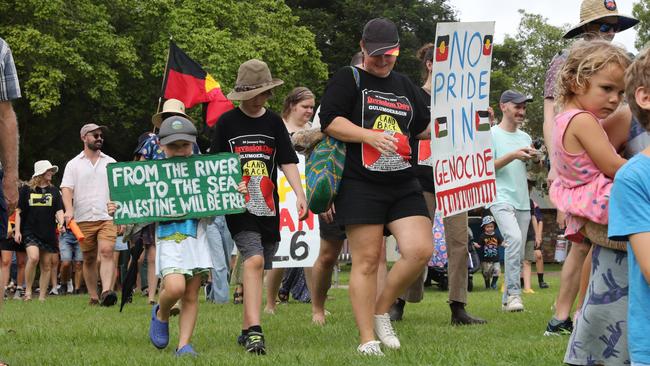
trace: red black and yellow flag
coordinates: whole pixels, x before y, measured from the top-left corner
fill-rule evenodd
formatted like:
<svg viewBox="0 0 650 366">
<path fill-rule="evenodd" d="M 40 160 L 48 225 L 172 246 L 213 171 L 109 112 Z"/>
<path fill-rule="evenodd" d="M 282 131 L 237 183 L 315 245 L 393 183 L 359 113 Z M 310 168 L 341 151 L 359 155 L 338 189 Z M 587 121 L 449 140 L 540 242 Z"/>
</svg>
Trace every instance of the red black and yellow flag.
<svg viewBox="0 0 650 366">
<path fill-rule="evenodd" d="M 491 35 L 486 35 L 484 36 L 483 45 L 483 55 L 489 56 L 492 52 L 493 44 L 493 36 Z"/>
<path fill-rule="evenodd" d="M 172 41 L 170 41 L 168 60 L 163 83 L 162 92 L 162 96 L 166 99 L 174 98 L 183 102 L 186 108 L 191 108 L 200 103 L 204 103 L 205 118 L 207 125 L 211 127 L 215 124 L 220 115 L 234 107 L 232 103 L 223 95 L 219 83 L 196 62 L 192 59 Z"/>
<path fill-rule="evenodd" d="M 447 60 L 449 52 L 449 40 L 450 38 L 448 34 L 444 36 L 438 36 L 436 40 L 435 61 L 438 62 L 442 62 Z"/>
</svg>

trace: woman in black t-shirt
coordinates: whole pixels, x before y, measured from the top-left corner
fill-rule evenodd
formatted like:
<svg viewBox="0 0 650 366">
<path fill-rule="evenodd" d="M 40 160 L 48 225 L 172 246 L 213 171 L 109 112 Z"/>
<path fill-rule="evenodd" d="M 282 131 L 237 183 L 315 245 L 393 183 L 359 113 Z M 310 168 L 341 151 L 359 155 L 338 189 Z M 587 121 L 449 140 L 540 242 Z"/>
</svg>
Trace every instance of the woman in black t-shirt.
<svg viewBox="0 0 650 366">
<path fill-rule="evenodd" d="M 320 118 L 322 129 L 325 133 L 346 143 L 347 150 L 342 182 L 335 201 L 338 223 L 345 225 L 352 258 L 352 268 L 350 282 L 350 295 L 356 322 L 360 332 L 359 354 L 382 355 L 379 342 L 375 340 L 374 332 L 386 347 L 397 349 L 400 343 L 391 325 L 388 312 L 396 298 L 416 279 L 431 256 L 433 250 L 431 224 L 420 186 L 410 162 L 411 154 L 409 136 L 419 134 L 426 129 L 430 119 L 426 103 L 418 87 L 405 76 L 392 71 L 399 51 L 399 39 L 395 24 L 387 19 L 373 19 L 365 25 L 360 45 L 364 56 L 362 67 L 345 67 L 335 74 L 329 82 L 322 100 Z M 379 258 L 385 227 L 395 236 L 400 247 L 401 259 L 397 261 L 388 275 L 384 290 L 377 296 L 376 281 Z"/>
<path fill-rule="evenodd" d="M 33 283 L 36 267 L 40 263 L 41 268 L 39 283 L 40 288 L 39 299 L 44 302 L 50 277 L 52 258 L 58 251 L 57 222 L 61 230 L 65 231 L 62 199 L 59 190 L 51 183 L 53 175 L 58 171 L 58 167 L 53 165 L 48 160 L 41 160 L 34 163 L 34 173 L 30 181 L 20 189 L 18 205 L 16 212 L 14 239 L 17 243 L 24 242 L 27 252 L 25 301 L 31 300 Z"/>
</svg>

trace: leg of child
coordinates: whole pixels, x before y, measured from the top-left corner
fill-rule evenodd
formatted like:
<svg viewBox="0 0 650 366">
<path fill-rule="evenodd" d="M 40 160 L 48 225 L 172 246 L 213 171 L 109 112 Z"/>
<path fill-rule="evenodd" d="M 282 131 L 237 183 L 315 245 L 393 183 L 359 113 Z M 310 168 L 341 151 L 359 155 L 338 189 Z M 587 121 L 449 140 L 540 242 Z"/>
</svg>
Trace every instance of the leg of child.
<svg viewBox="0 0 650 366">
<path fill-rule="evenodd" d="M 51 270 L 50 281 L 52 288 L 53 289 L 57 289 L 58 283 L 59 264 L 60 264 L 58 253 L 54 253 L 50 256 L 51 260 Z"/>
<path fill-rule="evenodd" d="M 316 324 L 321 325 L 325 325 L 325 303 L 328 291 L 331 285 L 331 281 L 332 273 L 337 261 L 343 245 L 343 240 L 333 240 L 321 238 L 321 243 L 319 255 L 312 269 L 312 287 L 310 291 L 312 298 L 312 321 Z"/>
<path fill-rule="evenodd" d="M 183 305 L 181 310 L 179 322 L 179 341 L 177 349 L 180 349 L 184 346 L 190 343 L 191 338 L 196 323 L 198 311 L 198 295 L 201 284 L 201 275 L 195 275 L 186 281 L 185 290 L 182 300 Z"/>
<path fill-rule="evenodd" d="M 50 281 L 51 270 L 52 266 L 52 258 L 51 260 L 52 253 L 49 253 L 41 249 L 40 254 L 40 271 L 39 285 L 40 289 L 39 298 L 40 301 L 45 301 L 47 293 L 48 285 Z"/>
<path fill-rule="evenodd" d="M 531 262 L 527 260 L 523 260 L 522 270 L 522 274 L 524 286 L 524 291 L 527 292 L 531 290 Z"/>
<path fill-rule="evenodd" d="M 185 276 L 182 274 L 172 273 L 167 275 L 163 279 L 163 288 L 160 293 L 159 300 L 159 310 L 156 318 L 162 322 L 169 322 L 170 310 L 178 300 L 182 297 L 185 292 L 186 286 Z"/>
<path fill-rule="evenodd" d="M 40 252 L 38 246 L 31 245 L 26 248 L 26 252 L 28 256 L 26 271 L 25 299 L 31 299 L 32 293 L 32 287 L 34 280 L 36 268 L 40 260 Z M 3 272 L 7 274 L 6 276 L 7 282 L 9 278 L 9 272 L 7 268 L 6 272 L 3 265 Z M 5 252 L 3 250 L 3 258 Z M 5 288 L 8 284 L 4 284 Z"/>
<path fill-rule="evenodd" d="M 156 246 L 154 245 L 149 245 L 146 247 L 147 263 L 148 263 L 147 270 L 148 297 L 149 304 L 154 303 L 157 289 L 158 285 L 158 279 L 155 270 Z"/>
<path fill-rule="evenodd" d="M 275 269 L 268 270 L 266 276 L 266 305 L 264 309 L 264 313 L 275 314 L 276 304 L 276 300 L 281 285 L 284 272 L 284 268 L 273 268 Z"/>
<path fill-rule="evenodd" d="M 243 275 L 244 305 L 244 309 L 242 329 L 249 329 L 251 326 L 260 325 L 260 315 L 262 303 L 263 282 L 264 264 L 264 259 L 262 255 L 254 255 L 248 258 L 243 261 L 244 268 Z"/>
</svg>

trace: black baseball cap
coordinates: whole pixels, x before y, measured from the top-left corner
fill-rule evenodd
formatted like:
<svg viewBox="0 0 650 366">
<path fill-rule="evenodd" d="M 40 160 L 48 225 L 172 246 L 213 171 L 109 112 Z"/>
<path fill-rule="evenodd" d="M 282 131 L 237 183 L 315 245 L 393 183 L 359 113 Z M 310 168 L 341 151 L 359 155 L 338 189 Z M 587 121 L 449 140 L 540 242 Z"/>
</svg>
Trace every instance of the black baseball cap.
<svg viewBox="0 0 650 366">
<path fill-rule="evenodd" d="M 375 18 L 366 23 L 363 30 L 362 39 L 369 56 L 387 55 L 398 56 L 399 54 L 399 37 L 396 25 L 390 20 L 383 18 Z"/>
<path fill-rule="evenodd" d="M 196 142 L 196 137 L 198 134 L 197 130 L 193 123 L 186 118 L 179 116 L 174 116 L 164 119 L 160 127 L 159 136 L 161 145 L 165 145 L 179 140 L 183 141 Z"/>
<path fill-rule="evenodd" d="M 500 103 L 506 103 L 511 102 L 517 104 L 528 102 L 530 102 L 534 99 L 531 98 L 533 97 L 527 96 L 517 91 L 513 90 L 507 90 L 502 93 L 502 94 L 500 98 Z"/>
</svg>

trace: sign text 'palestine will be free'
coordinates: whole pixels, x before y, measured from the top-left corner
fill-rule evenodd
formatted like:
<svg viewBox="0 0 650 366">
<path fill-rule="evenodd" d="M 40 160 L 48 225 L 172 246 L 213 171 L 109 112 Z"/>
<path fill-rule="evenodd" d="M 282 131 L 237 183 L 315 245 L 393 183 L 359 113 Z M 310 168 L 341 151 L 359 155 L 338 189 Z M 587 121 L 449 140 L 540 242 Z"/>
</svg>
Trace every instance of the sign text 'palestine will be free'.
<svg viewBox="0 0 650 366">
<path fill-rule="evenodd" d="M 431 148 L 433 159 L 433 176 L 436 192 L 436 207 L 445 217 L 489 204 L 495 199 L 496 191 L 494 160 L 488 110 L 490 86 L 490 76 L 494 22 L 476 22 L 460 23 L 437 23 L 435 51 L 432 73 L 431 114 L 432 127 Z"/>
<path fill-rule="evenodd" d="M 108 164 L 108 176 L 111 201 L 115 202 L 117 207 L 114 217 L 115 224 L 122 224 L 165 221 L 196 218 L 244 212 L 245 208 L 244 196 L 237 191 L 238 183 L 242 181 L 241 169 L 238 155 L 229 153 L 222 153 L 213 155 L 196 155 L 186 158 L 176 158 L 135 162 Z"/>
</svg>

